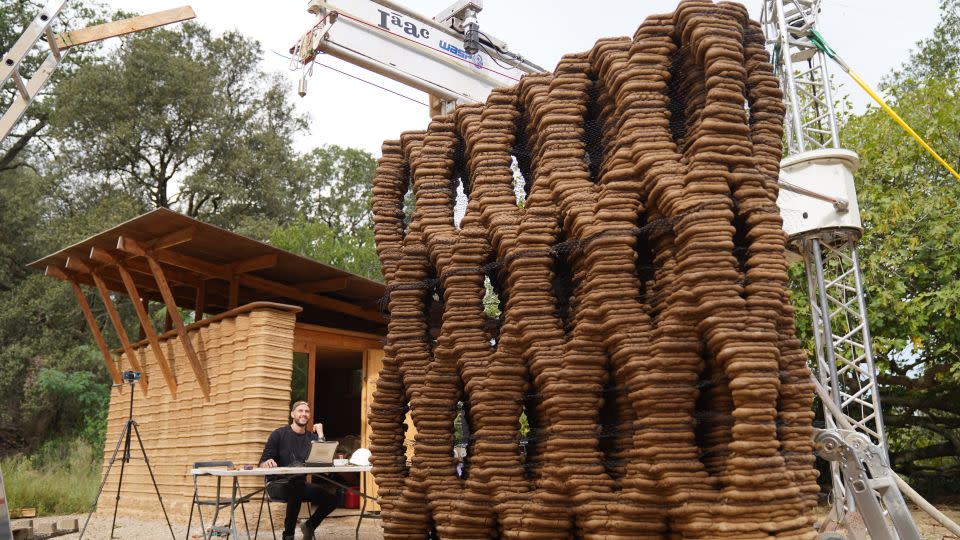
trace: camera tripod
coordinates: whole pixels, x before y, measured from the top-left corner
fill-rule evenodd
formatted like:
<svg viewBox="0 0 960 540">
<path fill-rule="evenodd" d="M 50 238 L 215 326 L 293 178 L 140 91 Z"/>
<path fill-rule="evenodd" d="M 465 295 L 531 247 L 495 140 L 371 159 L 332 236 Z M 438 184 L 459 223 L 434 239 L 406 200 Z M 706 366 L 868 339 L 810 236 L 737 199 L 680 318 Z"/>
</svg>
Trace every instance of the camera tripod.
<svg viewBox="0 0 960 540">
<path fill-rule="evenodd" d="M 140 373 L 131 371 L 123 372 L 123 381 L 129 384 L 130 390 L 129 416 L 121 432 L 114 449 L 106 472 L 91 506 L 79 538 L 83 538 L 91 517 L 96 508 L 100 497 L 115 462 L 122 442 L 123 446 L 123 453 L 121 459 L 121 466 L 109 539 L 113 538 L 122 487 L 125 466 L 131 459 L 131 445 L 132 433 L 135 433 L 144 461 L 148 470 L 169 530 L 172 538 L 176 538 L 166 511 L 145 449 L 142 440 L 137 423 L 133 418 L 134 385 L 140 377 Z"/>
</svg>

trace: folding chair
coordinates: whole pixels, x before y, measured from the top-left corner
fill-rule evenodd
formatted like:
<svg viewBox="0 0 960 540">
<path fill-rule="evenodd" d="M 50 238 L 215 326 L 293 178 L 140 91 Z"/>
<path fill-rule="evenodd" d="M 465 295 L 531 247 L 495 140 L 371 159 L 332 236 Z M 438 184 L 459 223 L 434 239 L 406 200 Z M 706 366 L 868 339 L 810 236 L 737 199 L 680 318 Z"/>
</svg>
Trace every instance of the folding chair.
<svg viewBox="0 0 960 540">
<path fill-rule="evenodd" d="M 198 493 L 198 475 L 193 475 L 194 488 L 193 501 L 188 519 L 187 532 L 187 538 L 189 539 L 190 530 L 194 508 L 196 508 L 199 518 L 201 530 L 206 538 L 206 528 L 203 521 L 202 506 L 214 506 L 214 514 L 210 526 L 215 528 L 220 509 L 231 505 L 231 498 L 221 499 L 221 490 L 222 477 L 216 476 L 216 499 L 200 499 Z M 237 503 L 240 507 L 243 515 L 245 529 L 249 531 L 244 504 L 248 502 L 263 489 L 261 488 L 245 495 L 238 493 Z M 232 461 L 203 461 L 193 463 L 193 469 L 219 467 L 231 468 L 235 466 Z"/>
</svg>

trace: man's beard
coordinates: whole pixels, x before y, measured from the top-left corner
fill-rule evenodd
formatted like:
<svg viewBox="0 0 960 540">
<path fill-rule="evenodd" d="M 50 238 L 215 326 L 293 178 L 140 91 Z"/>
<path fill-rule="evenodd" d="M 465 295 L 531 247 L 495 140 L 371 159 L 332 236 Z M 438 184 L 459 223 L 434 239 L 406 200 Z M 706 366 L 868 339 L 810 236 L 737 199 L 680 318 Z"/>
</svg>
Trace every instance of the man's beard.
<svg viewBox="0 0 960 540">
<path fill-rule="evenodd" d="M 297 425 L 301 427 L 305 427 L 307 424 L 307 420 L 300 420 L 296 419 L 294 420 Z"/>
</svg>

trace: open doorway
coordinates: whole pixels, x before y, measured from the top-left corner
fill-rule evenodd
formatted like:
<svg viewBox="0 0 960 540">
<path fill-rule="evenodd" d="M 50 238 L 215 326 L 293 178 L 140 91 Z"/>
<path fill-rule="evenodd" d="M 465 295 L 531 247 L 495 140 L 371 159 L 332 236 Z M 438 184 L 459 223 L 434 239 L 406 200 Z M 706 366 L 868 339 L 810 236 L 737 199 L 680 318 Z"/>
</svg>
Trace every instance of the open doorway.
<svg viewBox="0 0 960 540">
<path fill-rule="evenodd" d="M 318 347 L 316 351 L 316 362 L 314 384 L 314 419 L 323 424 L 326 439 L 340 441 L 347 451 L 355 450 L 360 445 L 363 377 L 363 353 L 359 351 Z"/>
</svg>

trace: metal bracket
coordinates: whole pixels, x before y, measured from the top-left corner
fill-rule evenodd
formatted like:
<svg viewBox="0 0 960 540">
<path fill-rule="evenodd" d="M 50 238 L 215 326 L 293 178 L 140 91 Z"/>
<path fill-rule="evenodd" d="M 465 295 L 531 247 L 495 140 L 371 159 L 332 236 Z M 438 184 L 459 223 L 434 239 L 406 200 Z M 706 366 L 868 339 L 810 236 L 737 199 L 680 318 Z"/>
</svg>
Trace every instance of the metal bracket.
<svg viewBox="0 0 960 540">
<path fill-rule="evenodd" d="M 815 437 L 815 452 L 822 458 L 832 462 L 838 462 L 846 491 L 851 495 L 872 540 L 921 540 L 919 532 L 900 492 L 888 463 L 885 452 L 862 434 L 846 430 L 820 430 Z"/>
</svg>

